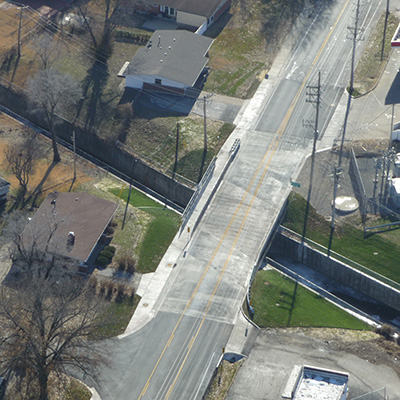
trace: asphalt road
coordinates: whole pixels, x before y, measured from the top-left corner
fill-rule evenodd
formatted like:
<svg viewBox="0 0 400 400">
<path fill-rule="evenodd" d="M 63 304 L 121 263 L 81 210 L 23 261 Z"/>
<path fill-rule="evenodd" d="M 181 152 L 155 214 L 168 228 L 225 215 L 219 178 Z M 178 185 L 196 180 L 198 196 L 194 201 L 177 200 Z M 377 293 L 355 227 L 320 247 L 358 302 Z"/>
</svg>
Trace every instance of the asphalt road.
<svg viewBox="0 0 400 400">
<path fill-rule="evenodd" d="M 263 244 L 267 240 L 290 188 L 290 177 L 294 176 L 305 155 L 309 153 L 312 141 L 312 129 L 303 127 L 303 120 L 312 118 L 314 111 L 312 106 L 305 102 L 306 84 L 316 84 L 317 72 L 322 71 L 323 105 L 321 112 L 321 134 L 333 112 L 348 79 L 348 66 L 350 58 L 351 43 L 347 38 L 347 26 L 351 24 L 352 4 L 349 0 L 325 4 L 324 8 L 310 19 L 304 18 L 294 27 L 297 43 L 289 58 L 272 73 L 268 82 L 263 84 L 244 112 L 242 119 L 233 135 L 241 138 L 241 147 L 186 249 L 178 258 L 154 311 L 155 317 L 143 328 L 127 337 L 106 342 L 112 356 L 112 367 L 102 369 L 100 384 L 96 386 L 103 400 L 155 399 L 200 399 L 210 379 L 214 368 L 228 340 L 245 294 L 252 270 Z M 378 16 L 377 9 L 383 9 L 382 1 L 375 1 L 369 12 L 365 12 L 365 25 Z"/>
</svg>

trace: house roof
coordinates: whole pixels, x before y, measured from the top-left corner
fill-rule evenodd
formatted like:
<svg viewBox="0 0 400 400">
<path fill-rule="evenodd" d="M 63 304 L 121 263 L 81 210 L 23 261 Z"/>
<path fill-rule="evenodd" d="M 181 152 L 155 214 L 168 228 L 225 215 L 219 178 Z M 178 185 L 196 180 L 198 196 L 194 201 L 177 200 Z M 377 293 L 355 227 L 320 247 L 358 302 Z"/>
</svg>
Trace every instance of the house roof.
<svg viewBox="0 0 400 400">
<path fill-rule="evenodd" d="M 7 187 L 5 186 L 10 186 L 10 183 L 1 177 L 0 178 L 0 188 Z"/>
<path fill-rule="evenodd" d="M 198 77 L 203 70 L 208 61 L 207 53 L 213 42 L 213 39 L 199 35 L 183 30 L 158 30 L 153 33 L 147 46 L 140 48 L 131 60 L 129 65 L 125 72 L 125 75 L 155 75 L 163 77 L 192 86 L 194 85 Z"/>
<path fill-rule="evenodd" d="M 177 10 L 197 15 L 201 15 L 209 18 L 213 15 L 222 1 L 220 0 L 200 0 L 202 1 L 194 0 L 160 0 L 157 2 L 161 5 L 175 8 Z"/>
<path fill-rule="evenodd" d="M 86 261 L 112 218 L 118 206 L 117 204 L 85 193 L 54 193 L 47 196 L 25 228 L 21 236 L 21 240 L 25 249 L 29 249 L 34 243 L 39 250 L 66 256 L 78 260 Z M 73 232 L 75 239 L 73 245 L 68 244 L 69 232 Z"/>
</svg>

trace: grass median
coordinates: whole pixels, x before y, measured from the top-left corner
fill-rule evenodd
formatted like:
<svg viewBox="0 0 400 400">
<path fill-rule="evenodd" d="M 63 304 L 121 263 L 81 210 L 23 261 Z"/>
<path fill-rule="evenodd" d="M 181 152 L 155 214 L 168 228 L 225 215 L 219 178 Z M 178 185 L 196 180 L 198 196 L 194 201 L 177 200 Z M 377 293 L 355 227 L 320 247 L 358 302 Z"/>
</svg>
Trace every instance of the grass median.
<svg viewBox="0 0 400 400">
<path fill-rule="evenodd" d="M 385 18 L 385 14 L 382 14 L 375 28 L 370 37 L 355 71 L 354 80 L 354 88 L 353 95 L 358 96 L 366 93 L 374 87 L 380 77 L 383 69 L 386 65 L 388 59 L 391 53 L 391 40 L 399 23 L 399 19 L 392 13 L 388 14 L 386 33 L 384 36 Z M 383 42 L 384 37 L 385 37 L 385 41 Z"/>
</svg>

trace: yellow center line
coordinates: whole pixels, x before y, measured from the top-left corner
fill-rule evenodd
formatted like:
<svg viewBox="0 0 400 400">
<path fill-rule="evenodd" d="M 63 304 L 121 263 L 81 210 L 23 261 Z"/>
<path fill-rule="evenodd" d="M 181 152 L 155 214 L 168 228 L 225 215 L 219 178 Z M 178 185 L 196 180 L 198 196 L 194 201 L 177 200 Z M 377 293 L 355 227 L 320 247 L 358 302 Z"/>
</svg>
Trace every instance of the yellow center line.
<svg viewBox="0 0 400 400">
<path fill-rule="evenodd" d="M 164 348 L 151 373 L 138 399 L 139 400 L 144 396 L 149 386 L 151 380 L 159 364 L 171 342 L 186 312 L 190 306 L 202 283 L 214 259 L 231 228 L 259 172 L 266 159 L 269 158 L 265 166 L 262 175 L 252 196 L 252 200 L 248 206 L 227 258 L 225 262 L 209 300 L 201 322 L 195 335 L 191 340 L 187 353 L 174 380 L 169 389 L 165 398 L 168 399 L 184 366 L 211 306 L 211 304 L 225 272 L 249 213 L 274 156 L 290 118 L 309 77 L 314 68 L 334 30 L 341 18 L 350 1 L 346 1 L 337 18 L 320 48 L 310 67 L 287 112 L 277 131 L 277 134 L 268 147 L 264 156 L 253 175 L 251 180 L 244 194 L 228 224 L 211 257 L 210 258 L 204 271 L 173 330 L 167 343 Z"/>
</svg>

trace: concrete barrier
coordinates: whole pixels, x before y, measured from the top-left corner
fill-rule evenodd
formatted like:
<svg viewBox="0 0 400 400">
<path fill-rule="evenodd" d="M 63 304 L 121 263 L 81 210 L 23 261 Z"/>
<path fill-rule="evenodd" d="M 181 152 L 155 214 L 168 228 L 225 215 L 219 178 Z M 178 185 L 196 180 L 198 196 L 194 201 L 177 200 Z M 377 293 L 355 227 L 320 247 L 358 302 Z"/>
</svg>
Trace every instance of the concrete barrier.
<svg viewBox="0 0 400 400">
<path fill-rule="evenodd" d="M 290 237 L 286 231 L 281 230 L 275 237 L 271 246 L 274 252 L 279 252 L 290 258 L 296 262 L 302 262 L 306 265 L 344 285 L 348 286 L 367 296 L 395 309 L 400 311 L 400 290 L 397 289 L 381 281 L 334 258 L 328 256 L 322 252 L 309 246 L 304 243 L 304 251 L 302 251 L 302 243 L 292 235 Z"/>
</svg>

